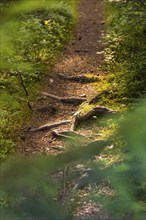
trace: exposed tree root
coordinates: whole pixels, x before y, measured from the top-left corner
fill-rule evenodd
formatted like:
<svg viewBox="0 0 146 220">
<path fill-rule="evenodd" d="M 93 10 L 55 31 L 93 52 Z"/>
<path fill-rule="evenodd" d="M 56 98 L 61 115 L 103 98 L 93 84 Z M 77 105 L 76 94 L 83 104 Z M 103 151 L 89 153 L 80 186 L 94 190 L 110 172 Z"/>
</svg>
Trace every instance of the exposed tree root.
<svg viewBox="0 0 146 220">
<path fill-rule="evenodd" d="M 65 121 L 56 122 L 51 124 L 47 124 L 39 127 L 37 128 L 32 128 L 28 130 L 31 132 L 46 131 L 48 131 L 53 128 L 63 125 L 65 125 L 71 123 L 71 120 L 63 120 Z"/>
<path fill-rule="evenodd" d="M 56 75 L 60 76 L 59 77 L 63 79 L 72 81 L 76 82 L 85 83 L 89 83 L 98 82 L 99 80 L 100 79 L 96 76 L 88 77 L 85 75 L 70 76 L 68 76 L 60 73 Z"/>
<path fill-rule="evenodd" d="M 68 135 L 68 132 L 62 132 L 64 131 L 59 132 L 55 130 L 53 130 L 52 133 L 53 136 L 63 138 L 71 139 L 75 140 L 75 137 L 74 137 L 70 135 Z"/>
<path fill-rule="evenodd" d="M 103 90 L 103 91 L 92 98 L 90 99 L 88 103 L 90 104 L 94 104 L 100 100 L 103 96 L 106 96 L 112 93 L 111 92 L 110 90 Z"/>
<path fill-rule="evenodd" d="M 69 131 L 61 131 L 53 130 L 52 133 L 55 137 L 66 138 L 73 139 L 74 140 L 79 137 L 82 138 L 87 138 L 85 136 L 78 133 L 77 132 L 68 130 Z"/>
<path fill-rule="evenodd" d="M 68 97 L 60 97 L 49 93 L 43 92 L 41 94 L 48 97 L 55 99 L 62 102 L 62 103 L 66 103 L 75 104 L 76 105 L 77 103 L 77 105 L 82 103 L 83 102 L 87 101 L 85 100 L 87 99 L 83 98 L 70 97 L 66 98 Z"/>
<path fill-rule="evenodd" d="M 76 112 L 73 117 L 72 129 L 74 130 L 74 128 L 78 126 L 78 124 L 82 122 L 90 119 L 94 117 L 94 116 L 98 117 L 103 115 L 111 113 L 115 113 L 115 111 L 109 109 L 103 106 L 96 106 L 84 114 L 81 114 L 81 111 Z"/>
<path fill-rule="evenodd" d="M 66 131 L 59 131 L 59 132 L 55 130 L 53 131 L 52 132 L 53 135 L 60 137 L 75 139 L 75 135 L 77 138 L 77 136 L 84 137 L 84 136 L 74 131 L 74 130 L 78 125 L 78 124 L 82 122 L 90 119 L 94 116 L 100 116 L 111 113 L 115 113 L 115 111 L 114 111 L 102 106 L 96 106 L 84 114 L 81 114 L 81 111 L 76 112 L 73 116 L 72 119 L 73 120 L 66 120 L 49 124 L 44 125 L 37 128 L 30 128 L 29 131 L 32 132 L 44 131 L 48 131 L 53 128 L 58 127 L 62 125 L 71 124 L 70 130 Z"/>
<path fill-rule="evenodd" d="M 80 137 L 84 138 L 82 137 L 86 138 L 86 137 L 74 131 L 74 130 L 80 123 L 90 119 L 95 116 L 97 117 L 107 114 L 111 113 L 115 113 L 116 112 L 103 106 L 97 106 L 93 108 L 84 114 L 81 114 L 81 111 L 77 111 L 73 116 L 71 122 L 71 126 L 69 131 L 57 131 L 55 130 L 51 133 L 57 137 L 62 137 L 67 138 L 74 139 L 80 136 Z"/>
</svg>

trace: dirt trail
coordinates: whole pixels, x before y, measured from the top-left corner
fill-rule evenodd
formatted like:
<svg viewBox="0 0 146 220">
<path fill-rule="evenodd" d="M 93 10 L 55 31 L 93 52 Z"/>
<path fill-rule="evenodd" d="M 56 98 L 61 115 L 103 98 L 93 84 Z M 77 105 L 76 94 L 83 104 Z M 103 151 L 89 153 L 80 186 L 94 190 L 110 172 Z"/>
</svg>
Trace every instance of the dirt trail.
<svg viewBox="0 0 146 220">
<path fill-rule="evenodd" d="M 102 0 L 80 0 L 78 8 L 78 18 L 79 18 L 77 26 L 75 30 L 73 39 L 64 49 L 63 54 L 58 62 L 51 71 L 52 72 L 51 76 L 46 76 L 44 80 L 44 85 L 41 92 L 46 92 L 55 95 L 63 97 L 83 97 L 87 98 L 87 99 L 95 94 L 92 83 L 87 83 L 71 82 L 67 80 L 62 79 L 56 74 L 61 73 L 68 76 L 73 75 L 91 74 L 96 75 L 102 74 L 100 67 L 103 61 L 102 56 L 97 56 L 96 52 L 102 50 L 103 47 L 101 43 L 101 36 L 103 29 L 103 19 Z M 72 104 L 67 104 L 61 103 L 51 98 L 46 97 L 46 99 L 41 98 L 32 106 L 36 109 L 33 113 L 32 118 L 29 124 L 30 127 L 37 127 L 43 125 L 47 123 L 51 123 L 67 119 L 74 114 L 74 113 L 79 107 Z M 50 131 L 45 131 L 34 133 L 29 132 L 25 132 L 25 128 L 22 128 L 22 132 L 18 149 L 19 152 L 27 154 L 32 154 L 39 153 L 50 154 L 57 153 L 59 148 L 55 149 L 56 146 L 62 146 L 62 141 L 53 137 Z M 68 127 L 68 125 L 63 125 L 64 129 Z"/>
</svg>

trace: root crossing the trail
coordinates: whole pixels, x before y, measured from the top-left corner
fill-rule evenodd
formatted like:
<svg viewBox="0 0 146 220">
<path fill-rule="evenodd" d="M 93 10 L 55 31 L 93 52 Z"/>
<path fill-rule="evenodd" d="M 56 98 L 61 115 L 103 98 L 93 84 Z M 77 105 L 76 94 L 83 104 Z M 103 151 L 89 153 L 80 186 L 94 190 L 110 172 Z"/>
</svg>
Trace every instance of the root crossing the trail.
<svg viewBox="0 0 146 220">
<path fill-rule="evenodd" d="M 35 103 L 33 103 L 32 108 L 37 110 L 32 112 L 32 117 L 29 123 L 23 127 L 20 136 L 21 139 L 18 148 L 18 152 L 27 155 L 41 154 L 50 155 L 57 154 L 56 161 L 62 160 L 67 164 L 70 162 L 76 161 L 79 159 L 88 159 L 95 155 L 99 155 L 102 150 L 107 146 L 109 140 L 99 140 L 96 134 L 94 139 L 87 136 L 87 130 L 82 126 L 82 122 L 89 120 L 94 117 L 98 118 L 104 115 L 110 114 L 113 115 L 114 111 L 103 106 L 96 105 L 96 102 L 104 95 L 109 95 L 112 91 L 104 91 L 98 95 L 93 84 L 98 84 L 100 77 L 103 73 L 100 67 L 103 63 L 103 54 L 97 54 L 97 52 L 103 50 L 103 46 L 101 42 L 104 20 L 102 5 L 104 1 L 98 0 L 80 0 L 78 6 L 78 20 L 73 38 L 69 44 L 65 46 L 64 50 L 62 55 L 56 64 L 52 69 L 50 74 L 44 77 L 44 81 L 41 93 L 42 97 L 39 97 Z M 93 207 L 93 213 L 86 217 L 86 212 L 80 208 L 76 216 L 76 220 L 85 216 L 85 219 L 94 219 L 103 220 L 103 212 L 102 214 Z M 86 184 L 87 180 L 86 175 L 85 178 L 81 178 L 78 183 L 74 186 L 73 190 L 79 189 Z M 62 153 L 60 153 L 66 149 L 64 145 L 64 140 L 69 140 L 73 145 L 71 150 Z M 66 171 L 64 169 L 63 186 L 63 198 L 65 195 L 67 190 Z M 89 107 L 86 111 L 82 111 L 85 105 Z M 80 146 L 73 147 L 77 140 Z"/>
<path fill-rule="evenodd" d="M 103 46 L 101 43 L 101 37 L 103 29 L 104 19 L 102 12 L 102 1 L 96 0 L 90 0 L 90 5 L 88 0 L 80 0 L 78 4 L 78 19 L 74 35 L 70 43 L 64 47 L 64 52 L 56 64 L 51 71 L 51 75 L 44 76 L 44 81 L 42 89 L 40 93 L 42 97 L 37 99 L 36 103 L 32 103 L 32 108 L 36 110 L 32 112 L 32 117 L 29 123 L 22 128 L 22 133 L 20 142 L 18 147 L 18 151 L 25 154 L 33 154 L 38 153 L 53 154 L 57 152 L 56 146 L 62 146 L 62 138 L 68 137 L 73 138 L 80 135 L 84 138 L 84 132 L 74 131 L 79 124 L 95 116 L 113 112 L 112 110 L 98 106 L 91 106 L 90 110 L 83 114 L 81 112 L 82 107 L 79 105 L 90 105 L 100 98 L 101 94 L 99 96 L 93 87 L 94 83 L 98 84 L 100 76 L 102 72 L 100 68 L 103 62 L 102 54 L 100 55 L 96 52 L 103 50 Z M 57 130 L 53 132 L 53 128 L 57 128 Z M 68 133 L 64 133 L 65 130 Z"/>
</svg>

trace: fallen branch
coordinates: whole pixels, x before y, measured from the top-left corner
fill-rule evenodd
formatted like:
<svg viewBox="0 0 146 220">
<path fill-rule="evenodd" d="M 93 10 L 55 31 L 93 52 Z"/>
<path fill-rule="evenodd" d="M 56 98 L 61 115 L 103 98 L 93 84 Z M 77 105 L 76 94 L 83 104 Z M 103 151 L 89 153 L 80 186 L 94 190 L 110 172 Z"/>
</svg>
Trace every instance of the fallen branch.
<svg viewBox="0 0 146 220">
<path fill-rule="evenodd" d="M 86 101 L 86 99 L 84 98 L 68 97 L 69 98 L 64 97 L 60 97 L 49 93 L 43 92 L 41 94 L 48 97 L 55 99 L 64 103 L 77 104 L 81 104 L 81 103 Z"/>
<path fill-rule="evenodd" d="M 71 120 L 63 120 L 65 121 L 56 122 L 51 124 L 47 124 L 39 127 L 37 128 L 32 128 L 28 130 L 31 132 L 46 131 L 48 131 L 53 128 L 63 125 L 65 125 L 71 123 Z"/>
<path fill-rule="evenodd" d="M 28 108 L 31 110 L 33 110 L 29 100 L 29 94 L 26 86 L 24 82 L 23 75 L 22 77 L 21 73 L 18 73 L 19 79 L 22 87 L 25 93 L 27 101 Z"/>
<path fill-rule="evenodd" d="M 60 73 L 58 74 L 57 74 L 61 79 L 70 80 L 71 81 L 83 83 L 87 83 L 98 82 L 99 80 L 100 79 L 96 76 L 89 77 L 85 75 L 72 76 L 68 76 Z"/>
</svg>

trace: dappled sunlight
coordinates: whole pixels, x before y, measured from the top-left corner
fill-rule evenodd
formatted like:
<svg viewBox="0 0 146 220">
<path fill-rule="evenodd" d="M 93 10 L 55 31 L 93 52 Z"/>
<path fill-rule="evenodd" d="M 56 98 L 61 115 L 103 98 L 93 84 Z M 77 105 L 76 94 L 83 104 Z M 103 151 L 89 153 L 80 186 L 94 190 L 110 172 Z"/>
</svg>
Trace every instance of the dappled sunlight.
<svg viewBox="0 0 146 220">
<path fill-rule="evenodd" d="M 83 220 L 87 219 L 104 220 L 114 219 L 123 220 L 144 220 L 146 212 L 145 205 L 146 188 L 145 145 L 145 87 L 146 47 L 145 43 L 146 27 L 146 6 L 145 1 L 119 0 L 72 0 L 0 0 L 1 18 L 1 33 L 0 88 L 0 151 L 1 167 L 0 171 L 1 181 L 0 193 L 1 220 L 37 220 L 41 219 L 52 220 Z"/>
<path fill-rule="evenodd" d="M 81 55 L 76 54 L 76 52 L 74 52 L 74 54 L 69 55 L 65 55 L 64 59 L 63 59 L 55 65 L 54 70 L 56 72 L 61 73 L 65 73 L 73 75 L 77 73 L 81 73 L 82 74 L 87 73 L 91 73 L 95 75 L 99 75 L 100 72 L 98 59 L 94 62 L 91 56 L 86 53 L 82 52 L 84 53 Z"/>
</svg>

